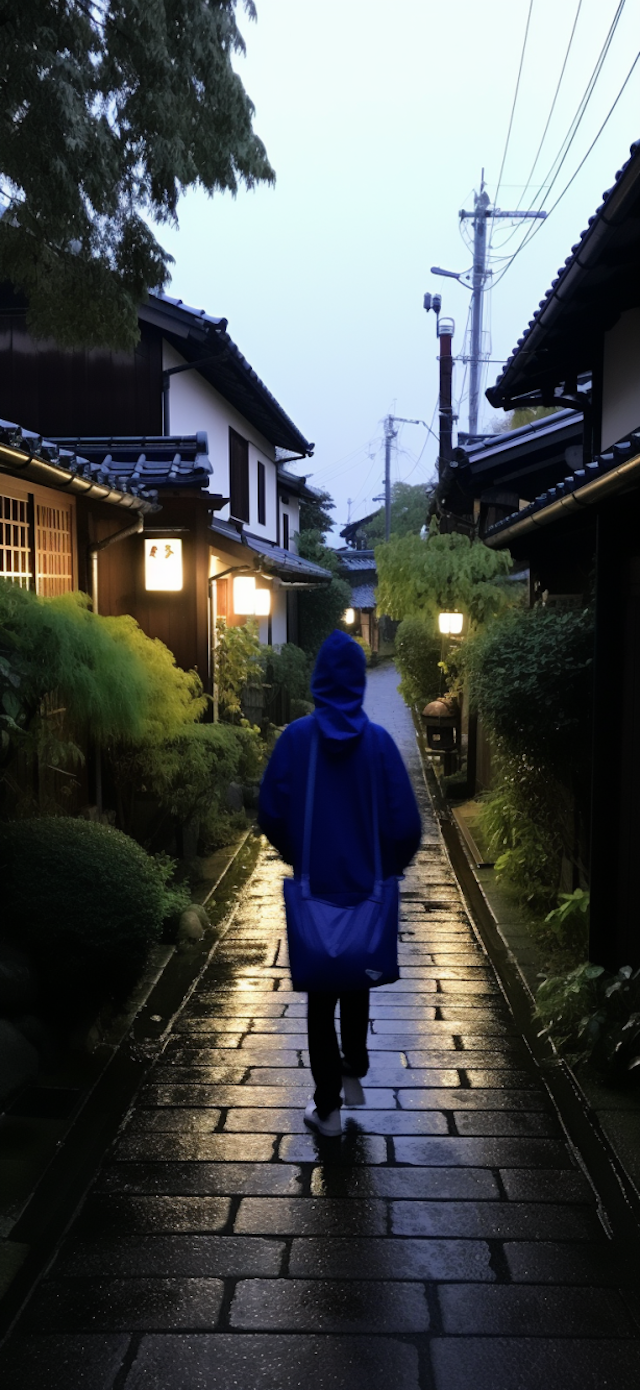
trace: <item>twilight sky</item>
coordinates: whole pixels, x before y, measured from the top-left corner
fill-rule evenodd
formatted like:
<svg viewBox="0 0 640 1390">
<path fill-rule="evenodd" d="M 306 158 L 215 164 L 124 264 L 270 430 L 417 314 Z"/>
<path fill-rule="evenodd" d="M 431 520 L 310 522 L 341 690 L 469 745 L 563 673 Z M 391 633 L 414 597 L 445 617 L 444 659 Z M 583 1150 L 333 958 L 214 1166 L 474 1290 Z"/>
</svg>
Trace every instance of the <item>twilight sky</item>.
<svg viewBox="0 0 640 1390">
<path fill-rule="evenodd" d="M 617 96 L 640 46 L 640 0 L 627 0 L 576 136 L 544 202 L 539 187 L 553 178 L 554 164 L 586 91 L 621 0 L 532 0 L 529 30 L 513 124 L 499 189 L 498 184 L 531 0 L 300 0 L 258 0 L 258 24 L 239 14 L 248 52 L 236 64 L 256 108 L 255 124 L 277 173 L 276 187 L 210 199 L 195 190 L 179 204 L 180 229 L 160 228 L 158 236 L 176 260 L 169 293 L 230 321 L 228 332 L 316 450 L 313 460 L 296 466 L 335 497 L 337 524 L 353 518 L 375 509 L 383 474 L 382 421 L 387 413 L 424 420 L 437 430 L 437 347 L 434 316 L 421 308 L 425 289 L 443 293 L 443 312 L 455 318 L 454 354 L 462 354 L 470 293 L 455 281 L 432 277 L 431 264 L 465 272 L 472 258 L 459 233 L 458 210 L 472 207 L 483 166 L 490 195 L 501 208 L 552 206 L 581 162 Z M 495 224 L 493 247 L 495 282 L 528 227 L 539 229 L 489 296 L 490 359 L 482 385 L 493 380 L 640 132 L 640 62 L 600 137 L 565 196 L 544 224 Z M 438 445 L 423 427 L 406 425 L 399 431 L 391 476 L 414 483 L 431 478 Z M 566 68 L 537 165 L 530 173 L 546 124 L 578 8 L 579 12 Z M 455 363 L 454 398 L 463 391 L 465 367 Z M 483 400 L 482 425 L 504 418 Z M 462 396 L 459 427 L 467 429 L 467 398 Z"/>
</svg>

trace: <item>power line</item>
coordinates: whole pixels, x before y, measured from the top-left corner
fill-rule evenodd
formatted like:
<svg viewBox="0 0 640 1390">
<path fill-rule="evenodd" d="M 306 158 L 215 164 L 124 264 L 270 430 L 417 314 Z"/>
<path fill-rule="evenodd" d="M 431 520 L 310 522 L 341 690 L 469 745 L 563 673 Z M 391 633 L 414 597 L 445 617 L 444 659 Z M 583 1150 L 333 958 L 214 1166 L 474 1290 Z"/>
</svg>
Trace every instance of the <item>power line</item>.
<svg viewBox="0 0 640 1390">
<path fill-rule="evenodd" d="M 640 51 L 636 56 L 622 86 L 597 133 L 578 166 L 547 214 L 547 219 L 552 213 L 562 200 L 582 168 L 591 153 L 607 124 L 625 90 L 640 59 Z M 514 260 L 540 229 L 540 225 L 534 225 L 532 231 L 527 233 L 505 268 L 494 282 L 492 288 L 496 287 L 507 272 Z"/>
<path fill-rule="evenodd" d="M 602 46 L 594 67 L 570 125 L 557 153 L 549 167 L 542 186 L 546 198 L 557 181 L 560 172 L 579 129 L 596 86 L 607 56 L 626 1 L 619 0 L 619 4 Z M 527 230 L 522 245 L 526 244 L 533 233 Z M 532 210 L 537 200 L 535 195 L 528 209 Z"/>
<path fill-rule="evenodd" d="M 521 195 L 516 206 L 519 209 L 523 195 L 530 186 L 550 124 L 555 108 L 569 58 L 582 6 L 584 0 L 578 0 L 577 7 L 563 62 L 541 139 L 532 165 Z M 544 186 L 540 186 L 539 192 L 543 191 Z"/>
<path fill-rule="evenodd" d="M 494 203 L 497 204 L 498 197 L 505 165 L 512 130 L 516 107 L 524 61 L 534 0 L 529 0 L 529 6 L 516 84 L 501 164 Z M 490 232 L 489 245 L 491 241 L 491 234 Z"/>
</svg>

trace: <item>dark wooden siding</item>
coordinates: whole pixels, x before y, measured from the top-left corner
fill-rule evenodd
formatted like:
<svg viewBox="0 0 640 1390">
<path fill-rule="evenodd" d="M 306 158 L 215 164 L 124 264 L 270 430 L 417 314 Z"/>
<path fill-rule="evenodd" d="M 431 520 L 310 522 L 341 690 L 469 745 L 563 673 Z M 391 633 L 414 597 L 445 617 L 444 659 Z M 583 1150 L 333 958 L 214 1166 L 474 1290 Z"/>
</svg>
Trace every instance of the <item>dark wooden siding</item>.
<svg viewBox="0 0 640 1390">
<path fill-rule="evenodd" d="M 230 487 L 230 511 L 233 518 L 247 522 L 250 520 L 249 503 L 249 485 L 248 442 L 234 430 L 230 427 L 229 434 L 229 465 Z"/>
<path fill-rule="evenodd" d="M 263 462 L 257 461 L 257 495 L 258 517 L 258 522 L 261 526 L 266 524 L 266 466 Z"/>
<path fill-rule="evenodd" d="M 148 636 L 160 639 L 174 654 L 177 664 L 184 669 L 197 669 L 206 689 L 208 680 L 208 606 L 207 583 L 209 548 L 206 501 L 163 495 L 163 513 L 153 517 L 151 524 L 166 527 L 170 535 L 172 527 L 186 527 L 181 536 L 183 547 L 183 589 L 177 593 L 147 592 L 144 583 L 144 549 L 142 536 L 135 536 L 114 544 L 99 555 L 99 610 L 104 615 L 131 614 Z M 92 539 L 99 539 L 123 526 L 128 519 L 121 515 L 117 526 L 103 516 L 94 519 Z"/>
<path fill-rule="evenodd" d="M 162 337 L 159 330 L 143 325 L 141 338 L 133 352 L 119 353 L 103 350 L 62 350 L 54 342 L 34 339 L 27 330 L 25 312 L 16 309 L 0 313 L 0 417 L 45 435 L 162 434 Z"/>
</svg>

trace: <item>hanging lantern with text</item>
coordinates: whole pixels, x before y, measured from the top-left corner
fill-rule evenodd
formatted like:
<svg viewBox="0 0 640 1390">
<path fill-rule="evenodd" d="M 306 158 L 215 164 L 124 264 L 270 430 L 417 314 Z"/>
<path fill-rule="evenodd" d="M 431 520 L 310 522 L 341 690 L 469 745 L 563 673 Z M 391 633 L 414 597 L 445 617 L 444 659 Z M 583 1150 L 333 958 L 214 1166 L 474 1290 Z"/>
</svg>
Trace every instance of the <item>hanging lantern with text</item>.
<svg viewBox="0 0 640 1390">
<path fill-rule="evenodd" d="M 173 538 L 145 539 L 145 590 L 150 591 L 181 591 L 183 586 L 182 540 Z"/>
</svg>

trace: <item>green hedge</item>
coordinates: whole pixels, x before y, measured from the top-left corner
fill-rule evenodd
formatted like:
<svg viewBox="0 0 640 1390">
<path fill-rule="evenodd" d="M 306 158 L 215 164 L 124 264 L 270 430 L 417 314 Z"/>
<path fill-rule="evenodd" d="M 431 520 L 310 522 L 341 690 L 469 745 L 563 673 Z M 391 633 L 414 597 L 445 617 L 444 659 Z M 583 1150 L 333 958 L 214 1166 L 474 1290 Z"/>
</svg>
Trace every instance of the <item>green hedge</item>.
<svg viewBox="0 0 640 1390">
<path fill-rule="evenodd" d="M 395 658 L 401 677 L 400 692 L 409 705 L 416 705 L 421 709 L 440 694 L 442 689 L 442 675 L 439 664 L 442 656 L 442 641 L 436 630 L 435 623 L 432 617 L 409 616 L 403 620 L 397 630 L 395 642 Z"/>
<path fill-rule="evenodd" d="M 226 724 L 198 724 L 189 726 L 172 739 L 119 751 L 112 764 L 119 795 L 123 822 L 128 825 L 134 816 L 130 802 L 137 788 L 143 788 L 156 799 L 160 807 L 184 825 L 199 820 L 206 835 L 207 827 L 214 828 L 223 806 L 229 782 L 254 783 L 260 780 L 264 755 L 258 731 L 254 727 Z"/>
<path fill-rule="evenodd" d="M 11 822 L 0 826 L 0 861 L 3 883 L 3 935 L 29 955 L 39 981 L 43 1011 L 64 1021 L 86 1016 L 106 999 L 121 1005 L 140 977 L 150 946 L 161 938 L 163 920 L 177 908 L 176 893 L 167 887 L 167 865 L 157 863 L 135 842 L 117 830 L 79 819 L 45 818 Z"/>
</svg>

